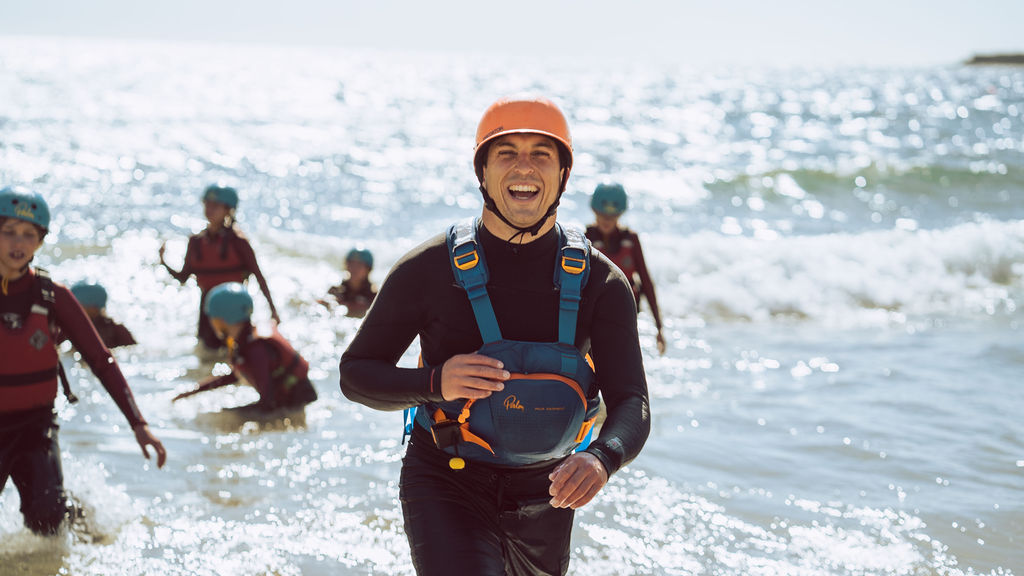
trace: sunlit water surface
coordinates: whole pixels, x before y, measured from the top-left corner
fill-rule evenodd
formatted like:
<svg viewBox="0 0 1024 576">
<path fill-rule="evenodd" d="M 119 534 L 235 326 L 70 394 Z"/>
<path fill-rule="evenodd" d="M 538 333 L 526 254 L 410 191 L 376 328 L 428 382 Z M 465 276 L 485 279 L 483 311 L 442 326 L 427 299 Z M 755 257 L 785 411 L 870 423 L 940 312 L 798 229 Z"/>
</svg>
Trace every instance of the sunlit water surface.
<svg viewBox="0 0 1024 576">
<path fill-rule="evenodd" d="M 140 344 L 115 352 L 145 414 L 171 455 L 164 471 L 144 462 L 122 417 L 86 367 L 64 354 L 80 404 L 59 407 L 66 485 L 93 511 L 89 524 L 58 538 L 37 538 L 23 528 L 12 484 L 0 496 L 0 574 L 71 574 L 412 574 L 397 498 L 401 415 L 373 411 L 345 400 L 338 389 L 338 358 L 359 324 L 315 304 L 341 277 L 344 253 L 358 242 L 374 251 L 376 282 L 402 253 L 456 219 L 481 210 L 471 170 L 472 139 L 480 112 L 497 96 L 528 90 L 557 97 L 571 119 L 577 162 L 559 213 L 567 221 L 587 223 L 589 192 L 606 175 L 622 180 L 632 194 L 624 223 L 640 231 L 671 341 L 664 358 L 654 352 L 654 325 L 646 309 L 639 316 L 654 420 L 646 450 L 577 515 L 570 574 L 603 575 L 943 575 L 1024 573 L 1024 397 L 1019 382 L 1024 364 L 1020 303 L 1024 297 L 1024 71 L 1008 68 L 774 70 L 646 68 L 635 63 L 517 68 L 516 63 L 456 54 L 431 56 L 280 47 L 119 43 L 0 38 L 0 183 L 24 183 L 46 194 L 56 217 L 39 260 L 61 282 L 100 279 L 110 292 L 109 313 L 132 329 Z M 239 186 L 239 224 L 251 238 L 283 319 L 281 329 L 309 361 L 321 401 L 287 419 L 248 423 L 223 409 L 254 400 L 251 389 L 227 388 L 173 404 L 171 398 L 224 365 L 196 358 L 194 332 L 198 288 L 181 288 L 156 265 L 158 246 L 167 239 L 169 261 L 180 263 L 187 235 L 203 228 L 200 189 L 218 179 Z M 269 318 L 265 302 L 256 295 L 258 321 Z M 415 346 L 402 361 L 414 365 Z"/>
</svg>

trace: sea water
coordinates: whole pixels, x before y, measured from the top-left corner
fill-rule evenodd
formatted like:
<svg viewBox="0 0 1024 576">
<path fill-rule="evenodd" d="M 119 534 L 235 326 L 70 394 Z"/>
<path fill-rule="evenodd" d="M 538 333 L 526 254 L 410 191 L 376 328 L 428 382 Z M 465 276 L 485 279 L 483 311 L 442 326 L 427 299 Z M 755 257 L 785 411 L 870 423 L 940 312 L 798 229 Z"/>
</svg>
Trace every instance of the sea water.
<svg viewBox="0 0 1024 576">
<path fill-rule="evenodd" d="M 663 314 L 668 351 L 657 355 L 653 320 L 645 303 L 638 318 L 653 412 L 651 437 L 640 456 L 614 476 L 598 498 L 576 514 L 571 575 L 940 575 L 1024 573 L 1024 398 L 1020 383 L 1024 362 L 1024 69 L 948 66 L 902 69 L 704 69 L 635 63 L 531 63 L 465 54 L 406 54 L 319 48 L 0 38 L 0 183 L 27 185 L 46 195 L 55 218 L 37 261 L 65 285 L 86 278 L 102 281 L 110 295 L 108 313 L 132 329 L 140 344 L 114 352 L 146 417 L 170 454 L 162 471 L 144 460 L 120 412 L 72 350 L 63 356 L 81 403 L 59 402 L 65 484 L 92 512 L 87 524 L 57 538 L 38 538 L 23 528 L 13 484 L 0 494 L 0 574 L 70 574 L 413 574 L 397 498 L 402 417 L 347 402 L 338 388 L 338 359 L 360 323 L 316 303 L 342 276 L 344 253 L 359 244 L 374 252 L 376 283 L 403 252 L 482 206 L 470 164 L 475 126 L 486 105 L 501 95 L 531 91 L 555 98 L 571 120 L 576 163 L 558 214 L 565 222 L 588 223 L 590 191 L 605 177 L 624 182 L 631 199 L 623 223 L 639 232 Z M 238 224 L 251 239 L 282 319 L 281 330 L 307 359 L 321 400 L 289 418 L 253 423 L 224 410 L 256 399 L 251 388 L 226 388 L 175 403 L 170 399 L 226 365 L 195 354 L 198 290 L 192 281 L 181 287 L 158 265 L 157 250 L 166 241 L 171 265 L 180 266 L 187 236 L 203 228 L 201 190 L 217 180 L 238 186 Z M 253 285 L 258 323 L 269 319 L 268 305 Z M 415 343 L 401 363 L 415 365 Z"/>
</svg>

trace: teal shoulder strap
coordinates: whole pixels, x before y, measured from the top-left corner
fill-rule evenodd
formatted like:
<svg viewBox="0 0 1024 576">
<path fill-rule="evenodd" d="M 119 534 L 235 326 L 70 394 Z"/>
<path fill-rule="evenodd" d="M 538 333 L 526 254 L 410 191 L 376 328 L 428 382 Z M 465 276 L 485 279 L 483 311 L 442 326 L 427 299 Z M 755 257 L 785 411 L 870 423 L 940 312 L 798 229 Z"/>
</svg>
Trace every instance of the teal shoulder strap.
<svg viewBox="0 0 1024 576">
<path fill-rule="evenodd" d="M 554 281 L 560 295 L 558 324 L 559 342 L 567 346 L 561 357 L 561 365 L 564 373 L 575 373 L 579 360 L 579 354 L 575 352 L 575 340 L 576 326 L 582 291 L 589 277 L 590 244 L 583 233 L 577 229 L 556 224 L 560 248 L 555 265 Z"/>
<path fill-rule="evenodd" d="M 555 224 L 559 234 L 560 249 L 554 272 L 554 282 L 560 293 L 559 314 L 559 342 L 571 346 L 575 345 L 576 322 L 580 304 L 582 290 L 589 277 L 590 243 L 580 229 Z"/>
<path fill-rule="evenodd" d="M 486 289 L 488 273 L 483 251 L 478 241 L 477 234 L 479 221 L 473 217 L 452 225 L 447 232 L 447 243 L 452 270 L 457 283 L 465 290 L 469 299 L 484 343 L 499 341 L 503 338 Z"/>
</svg>

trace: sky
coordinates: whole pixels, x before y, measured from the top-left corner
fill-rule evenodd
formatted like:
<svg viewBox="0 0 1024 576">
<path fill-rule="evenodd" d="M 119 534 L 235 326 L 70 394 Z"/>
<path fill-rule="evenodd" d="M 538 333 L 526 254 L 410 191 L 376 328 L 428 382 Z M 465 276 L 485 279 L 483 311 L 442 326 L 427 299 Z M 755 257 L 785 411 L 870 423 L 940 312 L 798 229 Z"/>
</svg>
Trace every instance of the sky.
<svg viewBox="0 0 1024 576">
<path fill-rule="evenodd" d="M 1024 52 L 1024 0 L 1011 0 L 523 0 L 504 2 L 477 0 L 0 0 L 0 36 L 77 36 L 196 41 L 333 45 L 390 50 L 437 51 L 472 51 L 534 58 L 539 55 L 572 59 L 645 59 L 685 64 L 861 65 L 892 66 L 958 63 L 977 53 Z"/>
</svg>

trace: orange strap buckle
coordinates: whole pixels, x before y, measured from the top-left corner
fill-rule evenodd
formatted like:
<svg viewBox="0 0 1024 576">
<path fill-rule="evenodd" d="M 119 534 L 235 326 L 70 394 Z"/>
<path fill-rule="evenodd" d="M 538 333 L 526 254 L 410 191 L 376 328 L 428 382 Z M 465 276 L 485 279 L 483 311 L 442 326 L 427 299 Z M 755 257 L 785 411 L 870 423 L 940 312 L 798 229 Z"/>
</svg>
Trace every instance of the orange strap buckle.
<svg viewBox="0 0 1024 576">
<path fill-rule="evenodd" d="M 460 270 L 468 270 L 474 268 L 479 262 L 479 257 L 475 249 L 471 252 L 466 254 L 453 256 L 454 265 Z"/>
<path fill-rule="evenodd" d="M 576 275 L 580 274 L 586 269 L 586 260 L 575 258 L 563 255 L 562 260 L 562 268 L 567 272 Z"/>
</svg>

